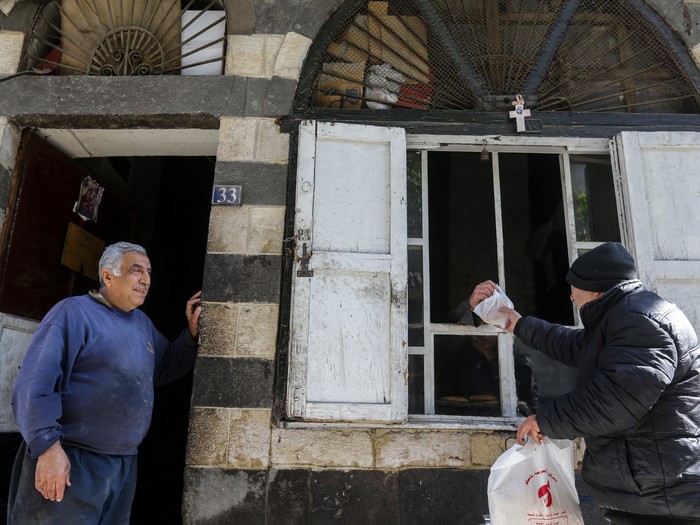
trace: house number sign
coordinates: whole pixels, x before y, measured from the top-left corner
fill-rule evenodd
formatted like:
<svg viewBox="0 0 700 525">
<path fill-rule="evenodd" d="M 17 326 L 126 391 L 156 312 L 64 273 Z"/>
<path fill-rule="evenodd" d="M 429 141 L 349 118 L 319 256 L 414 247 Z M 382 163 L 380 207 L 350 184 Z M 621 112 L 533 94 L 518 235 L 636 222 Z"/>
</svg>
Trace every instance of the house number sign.
<svg viewBox="0 0 700 525">
<path fill-rule="evenodd" d="M 242 190 L 240 185 L 216 185 L 213 187 L 212 200 L 212 205 L 241 205 Z"/>
</svg>

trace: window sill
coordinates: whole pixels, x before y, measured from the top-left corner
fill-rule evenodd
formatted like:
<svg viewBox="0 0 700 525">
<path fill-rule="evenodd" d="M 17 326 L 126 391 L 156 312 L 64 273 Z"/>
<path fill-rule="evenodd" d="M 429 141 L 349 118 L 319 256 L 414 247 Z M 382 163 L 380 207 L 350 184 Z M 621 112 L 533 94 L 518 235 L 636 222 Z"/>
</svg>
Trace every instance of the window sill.
<svg viewBox="0 0 700 525">
<path fill-rule="evenodd" d="M 367 428 L 413 430 L 467 430 L 512 431 L 516 430 L 522 418 L 510 418 L 504 417 L 494 418 L 432 416 L 418 416 L 414 415 L 409 417 L 408 422 L 395 424 L 369 422 L 365 423 L 355 422 L 317 422 L 295 421 L 280 421 L 279 426 L 283 428 Z"/>
</svg>

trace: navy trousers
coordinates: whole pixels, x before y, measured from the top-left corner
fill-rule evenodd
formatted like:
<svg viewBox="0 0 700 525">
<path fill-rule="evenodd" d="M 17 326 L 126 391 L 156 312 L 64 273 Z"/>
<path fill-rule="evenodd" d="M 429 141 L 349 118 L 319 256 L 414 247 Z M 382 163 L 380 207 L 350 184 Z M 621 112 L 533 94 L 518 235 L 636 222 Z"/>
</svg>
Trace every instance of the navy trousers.
<svg viewBox="0 0 700 525">
<path fill-rule="evenodd" d="M 75 447 L 67 446 L 63 447 L 71 465 L 70 476 L 71 486 L 66 488 L 63 500 L 59 502 L 47 500 L 34 487 L 35 473 L 37 460 L 33 460 L 26 449 L 26 444 L 22 442 L 13 466 L 8 504 L 8 525 L 66 525 L 71 524 L 98 525 L 128 525 L 136 484 L 136 475 L 137 463 L 136 456 L 113 456 L 97 454 Z"/>
</svg>

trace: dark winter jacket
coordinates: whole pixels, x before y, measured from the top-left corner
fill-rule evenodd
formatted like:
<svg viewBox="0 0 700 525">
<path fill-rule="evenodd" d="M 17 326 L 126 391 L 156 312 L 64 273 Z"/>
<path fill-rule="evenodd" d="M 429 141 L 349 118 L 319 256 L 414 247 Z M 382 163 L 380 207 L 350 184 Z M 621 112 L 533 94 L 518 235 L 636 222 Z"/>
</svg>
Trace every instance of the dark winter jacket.
<svg viewBox="0 0 700 525">
<path fill-rule="evenodd" d="M 580 309 L 584 329 L 572 329 L 531 317 L 520 318 L 514 333 L 529 345 L 564 363 L 578 368 L 577 386 L 572 392 L 542 404 L 537 413 L 537 421 L 542 432 L 552 438 L 584 437 L 586 445 L 582 475 L 594 499 L 604 507 L 640 514 L 700 517 L 700 350 L 696 333 L 687 318 L 676 306 L 644 288 L 638 280 L 622 282 Z"/>
</svg>

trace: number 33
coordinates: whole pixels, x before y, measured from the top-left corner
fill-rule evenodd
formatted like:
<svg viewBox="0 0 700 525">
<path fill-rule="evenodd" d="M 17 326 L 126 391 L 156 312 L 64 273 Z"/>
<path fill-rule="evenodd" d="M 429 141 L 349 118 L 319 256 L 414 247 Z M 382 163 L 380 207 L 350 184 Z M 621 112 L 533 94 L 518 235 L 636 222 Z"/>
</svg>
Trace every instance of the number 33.
<svg viewBox="0 0 700 525">
<path fill-rule="evenodd" d="M 221 187 L 216 189 L 216 194 L 215 201 L 217 204 L 226 203 L 232 204 L 237 202 L 238 195 L 237 188 L 229 188 Z"/>
</svg>

